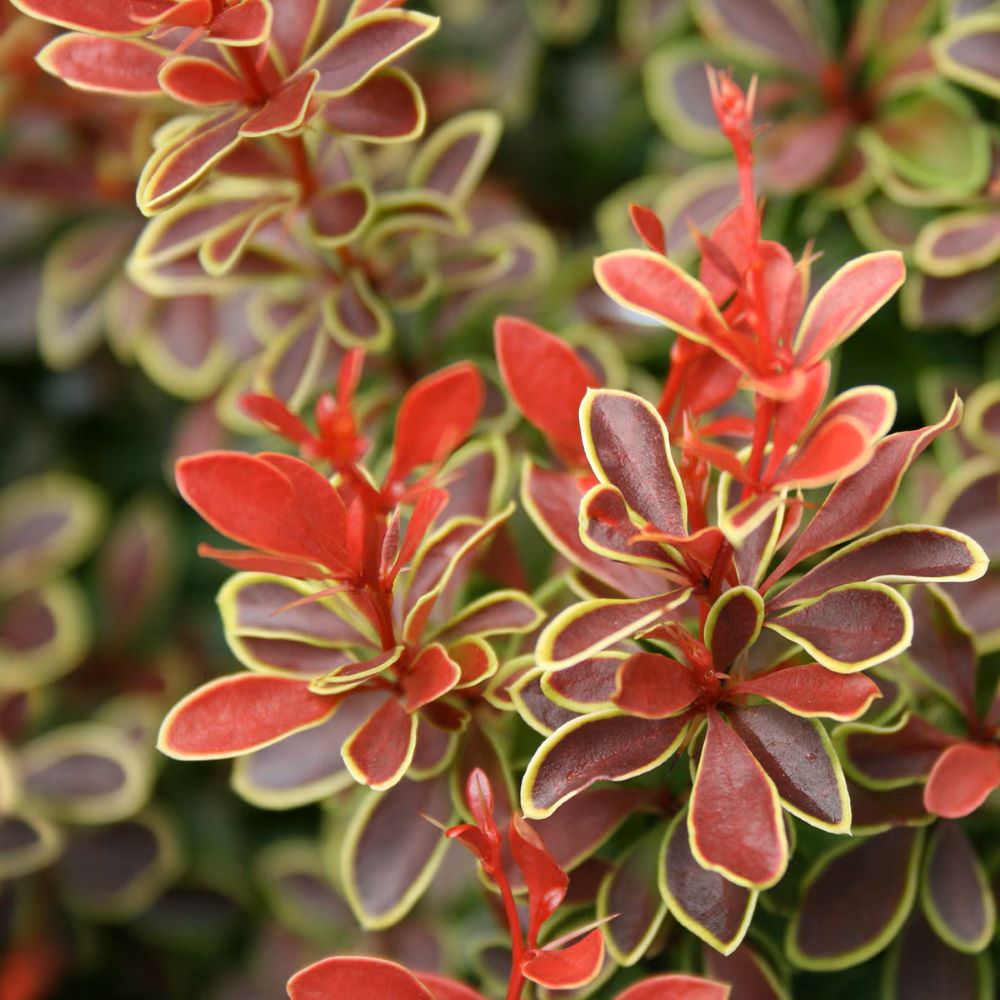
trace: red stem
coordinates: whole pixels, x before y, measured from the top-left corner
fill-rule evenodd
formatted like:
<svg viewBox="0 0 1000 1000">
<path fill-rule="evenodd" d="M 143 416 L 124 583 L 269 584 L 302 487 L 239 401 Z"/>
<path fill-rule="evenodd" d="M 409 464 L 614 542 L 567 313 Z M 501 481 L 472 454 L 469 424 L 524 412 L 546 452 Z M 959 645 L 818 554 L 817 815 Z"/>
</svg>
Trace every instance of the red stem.
<svg viewBox="0 0 1000 1000">
<path fill-rule="evenodd" d="M 512 964 L 507 993 L 506 1000 L 520 1000 L 524 985 L 524 978 L 521 968 L 524 948 L 521 925 L 516 903 L 498 856 L 497 857 L 493 876 L 502 896 L 505 913 L 510 933 L 512 948 Z"/>
<path fill-rule="evenodd" d="M 300 195 L 302 202 L 307 201 L 316 191 L 316 179 L 309 160 L 304 141 L 302 135 L 283 137 L 285 146 L 289 153 L 295 178 L 300 188 Z"/>
<path fill-rule="evenodd" d="M 254 47 L 238 46 L 231 46 L 232 53 L 244 81 L 252 91 L 256 101 L 263 102 L 269 97 L 270 93 L 261 76 L 254 55 Z"/>
<path fill-rule="evenodd" d="M 744 497 L 749 493 L 750 489 L 759 489 L 765 449 L 768 442 L 775 409 L 775 403 L 771 398 L 757 394 L 755 398 L 755 417 L 754 432 L 751 453 L 747 466 L 747 473 L 748 481 L 743 490 Z"/>
</svg>

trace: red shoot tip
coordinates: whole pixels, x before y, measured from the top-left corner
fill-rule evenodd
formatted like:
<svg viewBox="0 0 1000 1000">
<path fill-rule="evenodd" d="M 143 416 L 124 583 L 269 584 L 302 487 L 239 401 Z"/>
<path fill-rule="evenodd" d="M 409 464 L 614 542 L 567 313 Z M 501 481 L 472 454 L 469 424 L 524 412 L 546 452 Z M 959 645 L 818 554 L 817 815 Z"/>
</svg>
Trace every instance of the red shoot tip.
<svg viewBox="0 0 1000 1000">
<path fill-rule="evenodd" d="M 748 150 L 754 134 L 753 117 L 757 83 L 757 77 L 753 78 L 746 93 L 735 81 L 728 71 L 719 71 L 710 65 L 706 67 L 713 106 L 723 132 L 732 144 L 739 155 L 740 149 Z"/>
</svg>

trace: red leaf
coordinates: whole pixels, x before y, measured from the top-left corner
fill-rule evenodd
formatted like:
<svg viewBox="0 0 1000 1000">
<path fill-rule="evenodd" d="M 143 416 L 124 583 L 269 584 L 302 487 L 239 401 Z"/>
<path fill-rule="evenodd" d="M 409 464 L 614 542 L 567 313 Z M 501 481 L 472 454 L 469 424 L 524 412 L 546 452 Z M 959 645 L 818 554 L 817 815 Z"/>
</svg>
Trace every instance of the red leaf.
<svg viewBox="0 0 1000 1000">
<path fill-rule="evenodd" d="M 466 439 L 480 414 L 484 398 L 484 387 L 481 375 L 472 363 L 461 362 L 421 379 L 404 396 L 396 422 L 392 465 L 386 483 L 400 482 L 417 467 L 443 460 Z"/>
<path fill-rule="evenodd" d="M 401 1000 L 433 1000 L 434 994 L 412 974 L 401 966 L 383 959 L 345 956 L 325 959 L 298 972 L 288 981 L 287 990 L 291 1000 Z"/>
<path fill-rule="evenodd" d="M 410 763 L 415 746 L 417 717 L 407 713 L 395 697 L 390 696 L 344 744 L 342 752 L 346 766 L 357 781 L 379 790 L 390 787 L 402 777 Z"/>
<path fill-rule="evenodd" d="M 296 416 L 279 400 L 271 396 L 247 393 L 240 397 L 239 404 L 242 411 L 252 419 L 260 423 L 273 432 L 293 442 L 303 445 L 314 442 L 315 437 L 303 421 Z"/>
<path fill-rule="evenodd" d="M 904 473 L 924 449 L 944 431 L 956 427 L 961 418 L 962 406 L 957 396 L 945 417 L 937 423 L 921 429 L 893 434 L 878 443 L 870 461 L 861 469 L 837 484 L 792 547 L 786 557 L 759 589 L 763 594 L 792 567 L 810 555 L 856 536 L 876 522 L 892 503 Z"/>
<path fill-rule="evenodd" d="M 636 232 L 649 249 L 664 256 L 667 252 L 665 234 L 663 225 L 657 214 L 647 207 L 639 204 L 630 203 L 629 208 L 630 219 Z"/>
<path fill-rule="evenodd" d="M 924 806 L 934 814 L 950 818 L 957 818 L 968 815 L 977 809 L 992 791 L 1000 785 L 1000 747 L 993 744 L 983 744 L 964 742 L 950 747 L 943 752 L 932 768 L 924 792 Z"/>
<path fill-rule="evenodd" d="M 178 100 L 200 107 L 205 107 L 242 101 L 249 96 L 246 84 L 223 66 L 209 59 L 190 56 L 181 56 L 171 59 L 164 67 L 158 79 L 163 90 Z"/>
<path fill-rule="evenodd" d="M 843 416 L 825 422 L 803 442 L 799 450 L 792 454 L 773 478 L 771 484 L 775 487 L 813 488 L 829 484 L 857 470 L 869 455 L 871 446 L 869 436 L 861 423 L 853 417 Z"/>
<path fill-rule="evenodd" d="M 477 826 L 484 834 L 489 842 L 497 848 L 500 843 L 500 834 L 495 822 L 496 804 L 493 789 L 487 774 L 481 767 L 474 767 L 469 772 L 464 791 L 467 804 Z"/>
<path fill-rule="evenodd" d="M 557 451 L 576 466 L 584 466 L 585 459 L 580 437 L 578 411 L 587 389 L 599 385 L 600 381 L 570 346 L 556 336 L 525 320 L 506 316 L 498 318 L 494 326 L 494 340 L 497 359 L 504 383 L 514 402 L 529 421 L 543 432 Z"/>
<path fill-rule="evenodd" d="M 177 482 L 182 495 L 213 527 L 234 540 L 280 555 L 338 564 L 342 557 L 335 539 L 343 533 L 346 515 L 334 488 L 306 463 L 288 456 L 255 457 L 236 452 L 209 452 L 180 460 L 177 466 Z"/>
<path fill-rule="evenodd" d="M 583 986 L 597 976 L 604 962 L 604 940 L 601 930 L 596 928 L 578 942 L 558 950 L 531 950 L 522 961 L 521 970 L 525 977 L 538 984 L 551 989 L 569 989 Z"/>
<path fill-rule="evenodd" d="M 161 93 L 158 73 L 168 53 L 152 45 L 138 40 L 103 37 L 70 33 L 57 38 L 38 53 L 37 60 L 45 70 L 77 89 L 134 96 L 157 96 Z"/>
<path fill-rule="evenodd" d="M 878 687 L 872 680 L 863 674 L 842 674 L 831 671 L 816 663 L 811 663 L 777 670 L 733 685 L 728 690 L 731 695 L 750 694 L 761 696 L 798 715 L 827 717 L 842 720 L 856 719 L 865 712 L 875 698 L 882 697 Z"/>
<path fill-rule="evenodd" d="M 790 449 L 799 439 L 814 417 L 827 391 L 830 375 L 830 362 L 822 361 L 805 372 L 805 381 L 802 392 L 792 399 L 778 403 L 775 408 L 774 425 L 771 433 L 772 447 L 767 466 L 766 477 L 770 477 L 772 470 L 778 467 Z"/>
<path fill-rule="evenodd" d="M 762 887 L 774 884 L 785 871 L 788 853 L 786 835 L 777 793 L 773 784 L 741 739 L 722 720 L 717 712 L 711 711 L 708 717 L 708 728 L 693 790 L 688 821 L 692 849 L 699 862 L 741 884 Z"/>
<path fill-rule="evenodd" d="M 614 252 L 598 258 L 595 263 L 595 277 L 606 293 L 623 306 L 659 320 L 679 333 L 701 343 L 709 341 L 708 329 L 725 325 L 707 289 L 672 262 L 661 255 L 639 250 Z"/>
<path fill-rule="evenodd" d="M 253 45 L 266 39 L 271 21 L 272 7 L 264 0 L 240 0 L 213 16 L 208 36 L 217 42 L 233 45 Z"/>
<path fill-rule="evenodd" d="M 338 699 L 311 693 L 306 680 L 241 672 L 210 682 L 185 697 L 168 713 L 160 731 L 159 748 L 171 756 L 192 759 L 201 759 L 232 756 L 263 747 L 297 731 L 322 722 L 337 709 Z"/>
<path fill-rule="evenodd" d="M 324 579 L 327 572 L 309 561 L 263 555 L 255 551 L 225 550 L 201 543 L 198 547 L 198 554 L 204 557 L 213 559 L 228 567 L 241 571 L 272 573 L 302 579 Z"/>
<path fill-rule="evenodd" d="M 691 670 L 680 663 L 665 656 L 640 651 L 623 661 L 618 671 L 617 688 L 612 701 L 628 714 L 650 719 L 665 718 L 677 714 L 687 708 L 700 695 L 700 688 Z"/>
<path fill-rule="evenodd" d="M 794 345 L 797 364 L 805 367 L 811 365 L 854 332 L 898 290 L 905 278 L 905 267 L 901 253 L 894 251 L 883 251 L 862 256 L 850 262 L 837 271 L 818 292 L 808 307 Z"/>
<path fill-rule="evenodd" d="M 425 987 L 429 989 L 435 1000 L 486 1000 L 481 994 L 468 986 L 437 974 L 418 972 L 415 976 Z"/>
<path fill-rule="evenodd" d="M 401 679 L 404 698 L 404 708 L 411 713 L 423 706 L 440 698 L 461 681 L 461 669 L 448 655 L 442 646 L 434 644 L 422 650 L 412 663 Z"/>
<path fill-rule="evenodd" d="M 521 872 L 529 895 L 528 948 L 535 947 L 540 928 L 558 908 L 565 897 L 569 882 L 568 876 L 558 864 L 535 831 L 516 813 L 512 818 L 509 829 L 510 847 L 513 858 Z"/>
<path fill-rule="evenodd" d="M 628 988 L 617 996 L 614 1000 L 728 1000 L 730 993 L 730 986 L 693 976 L 680 974 L 667 974 L 646 979 Z"/>
<path fill-rule="evenodd" d="M 132 18 L 129 4 L 118 0 L 18 0 L 18 7 L 26 13 L 41 20 L 65 27 L 103 34 L 123 34 L 138 33 L 147 29 L 145 24 Z"/>
<path fill-rule="evenodd" d="M 302 125 L 309 111 L 311 97 L 316 87 L 317 77 L 315 73 L 308 73 L 289 81 L 267 100 L 263 107 L 243 124 L 239 133 L 244 136 L 261 136 L 273 133 L 290 131 L 296 129 Z"/>
<path fill-rule="evenodd" d="M 131 0 L 132 16 L 150 26 L 157 25 L 167 25 L 175 27 L 198 28 L 208 25 L 212 18 L 212 0 Z"/>
<path fill-rule="evenodd" d="M 402 546 L 396 558 L 392 577 L 410 563 L 437 517 L 448 501 L 448 493 L 441 489 L 428 489 L 421 493 L 415 505 L 406 528 L 406 532 Z"/>
</svg>

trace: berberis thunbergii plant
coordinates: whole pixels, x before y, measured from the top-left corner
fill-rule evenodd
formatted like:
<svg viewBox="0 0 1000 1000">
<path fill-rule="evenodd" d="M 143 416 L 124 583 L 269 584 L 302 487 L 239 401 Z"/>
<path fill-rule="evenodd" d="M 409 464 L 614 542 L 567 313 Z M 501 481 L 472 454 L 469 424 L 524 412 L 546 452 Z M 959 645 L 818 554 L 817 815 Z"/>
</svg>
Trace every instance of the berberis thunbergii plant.
<svg viewBox="0 0 1000 1000">
<path fill-rule="evenodd" d="M 735 164 L 739 203 L 706 233 L 689 224 L 697 271 L 685 270 L 651 207 L 632 203 L 628 213 L 641 247 L 598 256 L 587 292 L 568 262 L 565 280 L 543 288 L 552 247 L 515 195 L 484 174 L 499 140 L 497 116 L 447 99 L 423 52 L 439 20 L 393 0 L 15 0 L 17 8 L 42 23 L 40 66 L 77 89 L 141 102 L 129 123 L 141 224 L 122 211 L 103 228 L 70 228 L 46 267 L 44 344 L 58 365 L 83 357 L 61 326 L 95 336 L 105 314 L 142 332 L 132 346 L 175 394 L 209 400 L 229 428 L 182 435 L 170 472 L 211 568 L 227 575 L 216 595 L 226 647 L 210 654 L 187 619 L 170 642 L 181 665 L 127 677 L 148 653 L 136 626 L 162 598 L 163 524 L 140 502 L 97 560 L 102 636 L 86 660 L 87 599 L 64 575 L 85 556 L 101 507 L 80 477 L 27 478 L 0 502 L 0 831 L 6 954 L 0 962 L 0 997 L 61 1000 L 51 955 L 85 950 L 54 920 L 42 927 L 14 878 L 31 873 L 39 900 L 49 897 L 46 868 L 86 889 L 89 858 L 113 875 L 121 828 L 166 831 L 149 862 L 92 921 L 117 919 L 159 955 L 196 954 L 197 975 L 164 988 L 163 998 L 288 996 L 295 1000 L 747 1000 L 882 995 L 897 1000 L 986 1000 L 992 993 L 1000 717 L 990 556 L 999 550 L 1000 407 L 994 381 L 974 393 L 954 470 L 927 461 L 962 421 L 961 378 L 939 380 L 944 405 L 919 427 L 881 384 L 840 385 L 839 352 L 905 285 L 903 254 L 885 249 L 815 268 L 822 245 L 794 252 L 776 238 L 758 186 L 756 79 L 744 91 L 730 73 L 706 66 L 713 111 Z M 116 731 L 115 753 L 80 738 L 49 767 L 44 751 L 69 728 L 109 674 L 124 694 L 97 715 Z M 45 802 L 97 795 L 111 767 L 133 793 L 119 810 L 50 815 Z M 249 956 L 238 977 L 201 979 L 207 940 Z M 544 5 L 550 20 L 564 7 L 582 34 L 602 23 L 598 4 Z M 501 294 L 565 333 L 491 310 Z M 573 321 L 590 295 L 602 296 L 604 331 Z M 222 898 L 240 928 L 206 940 Z M 53 844 L 27 856 L 13 840 L 25 830 Z M 635 24 L 665 16 L 654 4 L 629 3 Z M 199 586 L 189 596 L 204 619 L 209 600 Z M 218 760 L 230 762 L 230 788 L 219 788 Z"/>
</svg>

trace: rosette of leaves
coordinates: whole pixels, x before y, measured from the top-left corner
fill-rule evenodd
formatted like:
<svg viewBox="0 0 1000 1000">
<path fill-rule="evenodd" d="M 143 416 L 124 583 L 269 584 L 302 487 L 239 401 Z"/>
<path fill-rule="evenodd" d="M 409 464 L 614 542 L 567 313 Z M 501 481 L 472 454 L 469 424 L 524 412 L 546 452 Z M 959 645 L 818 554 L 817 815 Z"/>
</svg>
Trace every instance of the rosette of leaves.
<svg viewBox="0 0 1000 1000">
<path fill-rule="evenodd" d="M 268 140 L 277 148 L 269 167 L 256 167 L 272 190 L 264 197 L 244 196 L 233 217 L 231 201 L 214 207 L 227 236 L 239 244 L 261 225 L 317 192 L 301 134 L 313 126 L 384 142 L 420 134 L 425 119 L 422 98 L 412 77 L 387 65 L 436 30 L 437 19 L 378 3 L 354 4 L 345 12 L 324 3 L 244 2 L 108 5 L 38 3 L 22 5 L 32 15 L 75 30 L 52 41 L 38 57 L 42 67 L 78 89 L 142 98 L 170 96 L 194 109 L 194 114 L 171 118 L 155 135 L 152 154 L 139 181 L 139 207 L 150 213 L 162 211 L 209 175 L 221 160 L 250 159 L 235 171 L 252 178 L 256 159 L 248 144 Z M 157 300 L 116 278 L 134 231 L 127 222 L 119 227 L 103 222 L 71 234 L 50 263 L 42 309 L 43 349 L 56 364 L 67 367 L 88 352 L 105 324 L 120 355 L 136 359 L 168 390 L 195 399 L 214 392 L 235 363 L 257 347 L 243 311 L 222 298 L 229 289 L 214 276 L 193 293 Z M 354 190 L 322 194 L 328 219 L 356 209 Z M 260 281 L 286 272 L 290 262 L 257 256 L 245 266 Z M 240 251 L 233 245 L 223 256 Z"/>
<path fill-rule="evenodd" d="M 375 353 L 390 348 L 397 325 L 411 312 L 436 300 L 444 336 L 466 311 L 496 297 L 515 297 L 532 293 L 547 274 L 553 257 L 548 235 L 505 200 L 476 191 L 499 137 L 499 118 L 490 112 L 469 112 L 444 124 L 422 144 L 364 146 L 318 131 L 307 137 L 307 149 L 315 167 L 317 191 L 308 201 L 297 202 L 294 186 L 281 196 L 281 164 L 260 150 L 255 181 L 244 169 L 230 176 L 226 160 L 219 163 L 214 180 L 178 206 L 153 220 L 139 239 L 130 264 L 130 274 L 146 291 L 162 297 L 243 292 L 249 295 L 248 316 L 255 338 L 224 368 L 225 374 L 242 358 L 228 393 L 248 387 L 277 396 L 297 410 L 335 370 L 344 350 L 357 345 Z M 259 227 L 250 217 L 269 205 L 275 210 Z"/>
<path fill-rule="evenodd" d="M 649 59 L 644 73 L 647 99 L 654 118 L 672 141 L 696 154 L 711 155 L 725 151 L 714 128 L 712 105 L 702 69 L 705 63 L 731 58 L 759 76 L 759 107 L 774 123 L 761 140 L 760 172 L 766 189 L 781 195 L 810 194 L 820 212 L 843 211 L 860 241 L 871 249 L 902 249 L 921 273 L 909 286 L 902 305 L 905 319 L 912 326 L 956 325 L 979 331 L 996 321 L 996 260 L 999 250 L 990 120 L 956 83 L 942 77 L 949 37 L 961 30 L 954 25 L 932 44 L 940 4 L 866 3 L 843 29 L 844 42 L 835 50 L 829 41 L 839 30 L 819 8 L 763 1 L 712 0 L 693 9 L 700 37 L 666 45 Z M 669 227 L 689 216 L 701 225 L 732 196 L 732 175 L 716 163 L 695 168 L 659 207 Z M 989 91 L 988 71 L 972 80 L 958 71 L 952 79 Z M 993 36 L 986 31 L 963 44 L 988 47 Z M 933 48 L 942 71 L 934 71 Z"/>
<path fill-rule="evenodd" d="M 735 147 L 743 201 L 708 237 L 695 234 L 702 256 L 700 283 L 666 258 L 662 228 L 652 213 L 634 206 L 633 222 L 649 250 L 612 253 L 596 261 L 597 280 L 620 304 L 665 323 L 680 335 L 658 407 L 626 392 L 593 388 L 593 376 L 567 346 L 527 324 L 503 320 L 496 331 L 501 369 L 515 399 L 576 473 L 562 474 L 527 467 L 525 502 L 544 535 L 582 572 L 576 583 L 590 597 L 561 611 L 544 627 L 535 647 L 537 687 L 572 716 L 557 720 L 525 772 L 521 793 L 526 816 L 543 818 L 598 780 L 624 780 L 655 770 L 682 747 L 691 754 L 693 785 L 687 807 L 668 828 L 661 855 L 660 890 L 678 920 L 723 954 L 735 950 L 747 929 L 758 891 L 779 881 L 790 853 L 782 810 L 832 833 L 850 832 L 851 810 L 841 763 L 819 718 L 846 719 L 862 716 L 881 691 L 860 671 L 898 656 L 912 641 L 912 613 L 890 582 L 976 580 L 986 571 L 986 552 L 964 533 L 925 525 L 902 525 L 863 535 L 889 510 L 907 467 L 936 436 L 958 422 L 957 401 L 937 425 L 887 436 L 894 409 L 892 396 L 876 386 L 852 390 L 823 405 L 830 373 L 825 355 L 854 331 L 900 285 L 897 257 L 872 253 L 842 268 L 805 304 L 808 260 L 795 264 L 781 246 L 762 239 L 752 180 L 752 103 L 725 77 L 713 80 L 713 97 L 722 129 Z M 827 489 L 804 528 L 802 491 Z M 579 401 L 580 441 L 559 403 Z M 753 391 L 752 418 L 736 405 L 740 385 Z M 541 402 L 528 390 L 540 383 L 557 387 Z M 750 440 L 742 449 L 708 438 Z M 601 560 L 617 565 L 614 573 L 599 572 Z M 840 546 L 818 564 L 812 557 Z M 704 897 L 726 902 L 706 909 Z"/>
</svg>

